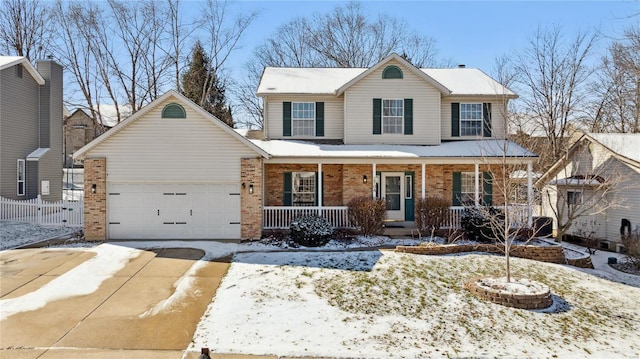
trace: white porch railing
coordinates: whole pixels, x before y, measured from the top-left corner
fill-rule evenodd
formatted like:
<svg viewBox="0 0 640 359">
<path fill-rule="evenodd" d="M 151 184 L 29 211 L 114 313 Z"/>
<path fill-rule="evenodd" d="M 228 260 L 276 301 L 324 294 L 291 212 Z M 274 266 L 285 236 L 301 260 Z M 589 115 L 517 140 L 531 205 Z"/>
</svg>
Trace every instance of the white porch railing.
<svg viewBox="0 0 640 359">
<path fill-rule="evenodd" d="M 75 201 L 68 201 L 64 200 L 56 202 L 49 202 L 42 200 L 39 195 L 37 198 L 26 200 L 13 200 L 0 197 L 0 220 L 22 222 L 26 222 L 43 225 L 78 227 L 83 226 L 83 200 Z"/>
<path fill-rule="evenodd" d="M 327 219 L 333 227 L 348 227 L 348 207 L 344 206 L 328 207 L 304 207 L 282 206 L 272 206 L 263 208 L 263 229 L 288 229 L 291 222 L 295 217 L 314 215 L 319 215 Z M 527 205 L 512 205 L 510 212 L 513 225 L 526 225 L 527 221 Z M 450 215 L 444 227 L 453 228 L 460 228 L 460 220 L 464 210 L 463 206 L 450 207 Z M 534 206 L 532 210 L 533 217 L 539 215 L 540 211 L 540 206 Z"/>
<path fill-rule="evenodd" d="M 348 207 L 344 206 L 322 207 L 275 206 L 268 206 L 263 208 L 263 229 L 288 229 L 293 219 L 302 216 L 319 215 L 328 220 L 333 227 L 348 227 Z"/>
</svg>

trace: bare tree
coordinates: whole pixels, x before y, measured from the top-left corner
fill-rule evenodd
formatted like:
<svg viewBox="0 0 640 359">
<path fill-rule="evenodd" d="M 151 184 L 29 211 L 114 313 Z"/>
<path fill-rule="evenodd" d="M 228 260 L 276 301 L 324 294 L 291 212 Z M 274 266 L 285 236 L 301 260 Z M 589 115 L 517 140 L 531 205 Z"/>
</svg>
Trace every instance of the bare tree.
<svg viewBox="0 0 640 359">
<path fill-rule="evenodd" d="M 640 27 L 634 26 L 626 30 L 622 39 L 614 42 L 610 45 L 608 55 L 603 58 L 596 78 L 591 84 L 591 91 L 595 94 L 595 98 L 586 110 L 588 128 L 593 132 L 640 133 Z"/>
<path fill-rule="evenodd" d="M 49 6 L 40 1 L 26 0 L 2 0 L 0 7 L 0 48 L 3 54 L 10 55 L 24 56 L 31 60 L 41 59 L 48 55 L 50 50 L 50 44 L 53 34 L 52 24 Z"/>
<path fill-rule="evenodd" d="M 529 41 L 528 47 L 516 57 L 514 70 L 518 75 L 516 82 L 520 87 L 522 105 L 520 110 L 531 124 L 530 126 L 541 130 L 548 141 L 547 147 L 538 151 L 550 154 L 548 162 L 553 163 L 565 153 L 566 147 L 566 138 L 571 132 L 571 123 L 577 121 L 581 115 L 581 111 L 587 100 L 587 82 L 593 71 L 586 62 L 592 52 L 596 39 L 596 35 L 581 31 L 568 41 L 558 27 L 539 29 Z"/>
<path fill-rule="evenodd" d="M 337 6 L 328 13 L 296 18 L 281 26 L 277 31 L 254 50 L 254 55 L 247 65 L 249 83 L 243 83 L 238 95 L 243 111 L 248 111 L 258 124 L 262 123 L 261 115 L 263 111 L 256 109 L 261 105 L 259 101 L 250 97 L 249 93 L 255 93 L 262 72 L 265 66 L 296 67 L 368 67 L 372 66 L 393 52 L 398 53 L 418 67 L 434 66 L 439 63 L 435 42 L 432 38 L 412 32 L 402 20 L 383 14 L 373 17 L 366 13 L 361 3 L 353 2 L 343 6 Z"/>
</svg>

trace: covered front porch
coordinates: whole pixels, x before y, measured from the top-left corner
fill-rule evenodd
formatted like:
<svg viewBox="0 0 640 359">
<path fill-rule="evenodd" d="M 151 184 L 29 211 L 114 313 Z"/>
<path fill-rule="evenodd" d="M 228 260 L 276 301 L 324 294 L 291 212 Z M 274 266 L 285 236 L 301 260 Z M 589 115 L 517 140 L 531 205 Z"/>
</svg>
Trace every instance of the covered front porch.
<svg viewBox="0 0 640 359">
<path fill-rule="evenodd" d="M 477 159 L 451 159 L 448 164 L 432 160 L 424 160 L 419 163 L 396 160 L 380 159 L 366 164 L 345 160 L 340 163 L 303 161 L 296 163 L 281 163 L 265 162 L 263 167 L 264 181 L 264 203 L 262 217 L 263 229 L 287 229 L 293 219 L 300 216 L 317 215 L 325 218 L 335 227 L 349 227 L 347 203 L 356 197 L 365 196 L 384 199 L 386 204 L 388 227 L 413 227 L 415 201 L 430 196 L 439 196 L 451 202 L 449 219 L 445 226 L 449 228 L 459 228 L 461 215 L 466 206 L 504 206 L 504 197 L 493 191 L 493 180 L 503 175 L 497 167 Z M 523 165 L 527 172 L 527 203 L 508 203 L 513 221 L 519 224 L 531 226 L 533 216 L 531 162 Z"/>
</svg>

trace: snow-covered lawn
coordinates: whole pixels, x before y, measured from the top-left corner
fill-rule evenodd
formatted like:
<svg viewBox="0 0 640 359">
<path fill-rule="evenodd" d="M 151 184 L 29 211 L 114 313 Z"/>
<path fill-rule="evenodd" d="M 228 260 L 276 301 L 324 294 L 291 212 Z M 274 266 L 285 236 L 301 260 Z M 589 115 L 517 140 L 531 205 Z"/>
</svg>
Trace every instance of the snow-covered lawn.
<svg viewBox="0 0 640 359">
<path fill-rule="evenodd" d="M 76 249 L 94 251 L 98 255 L 84 264 L 90 271 L 77 267 L 40 291 L 37 299 L 3 308 L 3 315 L 30 309 L 32 304 L 55 299 L 61 293 L 68 296 L 78 280 L 71 276 L 77 273 L 90 277 L 94 266 L 113 268 L 109 272 L 82 280 L 87 283 L 71 295 L 84 295 L 120 267 L 122 261 L 138 252 L 125 247 L 138 249 L 186 247 L 204 249 L 202 261 L 234 254 L 233 263 L 197 327 L 190 350 L 197 351 L 204 346 L 220 353 L 272 354 L 284 356 L 307 356 L 373 358 L 456 357 L 576 357 L 637 358 L 640 354 L 640 277 L 618 272 L 606 264 L 606 259 L 617 254 L 599 251 L 593 258 L 594 270 L 511 258 L 514 277 L 526 277 L 549 286 L 554 296 L 554 305 L 547 310 L 531 311 L 505 307 L 483 301 L 467 292 L 463 286 L 466 279 L 486 275 L 503 276 L 504 258 L 496 255 L 464 254 L 445 256 L 423 256 L 375 250 L 360 251 L 356 248 L 380 245 L 419 244 L 417 240 L 392 240 L 382 237 L 369 239 L 360 237 L 352 243 L 334 240 L 327 247 L 315 249 L 290 249 L 263 243 L 242 243 L 211 241 L 129 241 Z M 175 285 L 175 293 L 144 315 L 152 315 L 190 290 L 189 277 L 204 264 L 199 260 Z"/>
<path fill-rule="evenodd" d="M 198 325 L 191 350 L 207 346 L 216 352 L 231 353 L 370 358 L 406 358 L 439 356 L 506 357 L 638 357 L 640 353 L 640 288 L 605 280 L 571 267 L 512 258 L 513 276 L 524 276 L 550 286 L 554 296 L 554 304 L 550 310 L 532 311 L 509 308 L 485 302 L 469 294 L 462 286 L 466 279 L 481 275 L 500 275 L 504 260 L 500 257 L 474 254 L 455 256 L 421 256 L 383 251 L 351 252 L 249 253 L 237 254 L 212 303 Z"/>
<path fill-rule="evenodd" d="M 48 239 L 57 237 L 75 232 L 79 230 L 78 228 L 55 226 L 41 226 L 28 223 L 4 221 L 0 221 L 0 250 L 10 249 L 34 243 Z"/>
</svg>

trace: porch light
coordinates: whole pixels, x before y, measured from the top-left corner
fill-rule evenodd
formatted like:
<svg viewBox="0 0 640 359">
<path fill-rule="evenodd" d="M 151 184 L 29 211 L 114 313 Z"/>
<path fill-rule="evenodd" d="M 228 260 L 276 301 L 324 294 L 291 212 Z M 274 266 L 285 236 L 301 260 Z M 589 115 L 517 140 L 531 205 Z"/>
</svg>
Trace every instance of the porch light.
<svg viewBox="0 0 640 359">
<path fill-rule="evenodd" d="M 367 180 L 367 176 L 365 175 L 363 175 L 363 183 L 366 184 L 368 179 Z"/>
<path fill-rule="evenodd" d="M 243 189 L 246 188 L 246 183 L 243 182 L 241 186 L 242 186 Z"/>
<path fill-rule="evenodd" d="M 96 193 L 96 184 L 92 184 L 91 189 L 91 193 Z"/>
<path fill-rule="evenodd" d="M 253 194 L 254 190 L 254 188 L 253 184 L 250 184 L 249 187 L 249 194 Z"/>
</svg>

